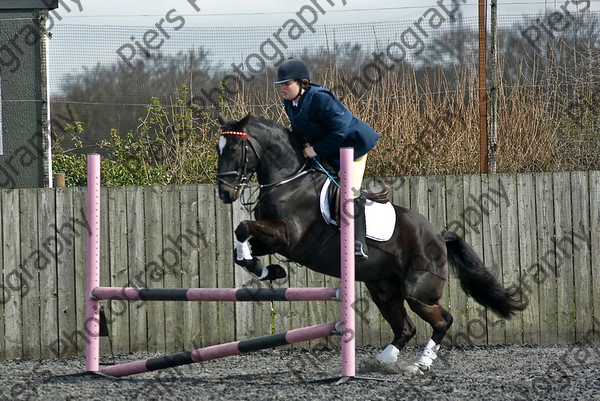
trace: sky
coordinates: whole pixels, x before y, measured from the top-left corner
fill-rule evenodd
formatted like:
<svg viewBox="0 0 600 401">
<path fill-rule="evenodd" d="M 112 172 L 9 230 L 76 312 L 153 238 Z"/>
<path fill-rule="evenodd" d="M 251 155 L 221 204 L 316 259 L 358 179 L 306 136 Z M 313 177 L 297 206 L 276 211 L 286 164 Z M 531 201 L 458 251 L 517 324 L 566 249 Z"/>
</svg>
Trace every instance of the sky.
<svg viewBox="0 0 600 401">
<path fill-rule="evenodd" d="M 422 15 L 427 9 L 437 5 L 435 0 L 414 1 L 408 0 L 331 0 L 336 6 L 331 6 L 328 0 L 225 0 L 218 1 L 192 0 L 105 0 L 101 2 L 96 0 L 60 0 L 61 5 L 57 11 L 62 17 L 61 24 L 86 24 L 153 25 L 163 17 L 170 10 L 174 8 L 186 17 L 186 23 L 192 26 L 225 26 L 280 25 L 290 18 L 304 6 L 317 3 L 327 12 L 320 17 L 318 22 L 327 24 L 382 21 L 394 19 L 414 19 Z M 557 10 L 567 2 L 570 9 L 576 9 L 578 2 L 580 8 L 589 3 L 591 10 L 600 10 L 600 0 L 591 0 L 498 0 L 498 14 L 511 14 L 536 13 L 546 8 Z M 461 7 L 465 16 L 476 16 L 478 11 L 477 0 L 467 0 Z M 452 0 L 443 0 L 450 7 Z M 81 4 L 81 11 L 77 4 Z M 195 9 L 193 3 L 200 11 Z"/>
<path fill-rule="evenodd" d="M 209 52 L 211 61 L 227 66 L 240 63 L 260 48 L 268 38 L 278 46 L 274 39 L 278 27 L 287 26 L 286 21 L 299 19 L 298 14 L 307 19 L 314 18 L 309 8 L 316 14 L 313 32 L 308 31 L 298 40 L 286 41 L 286 58 L 308 48 L 318 48 L 331 43 L 359 42 L 367 50 L 398 40 L 399 31 L 416 22 L 430 9 L 440 10 L 441 4 L 451 10 L 455 1 L 459 3 L 464 17 L 472 17 L 469 24 L 477 26 L 478 0 L 250 0 L 102 0 L 59 0 L 59 8 L 51 12 L 49 24 L 53 35 L 50 46 L 51 88 L 55 93 L 65 78 L 82 70 L 99 64 L 106 65 L 124 64 L 133 67 L 133 63 L 144 58 L 144 51 L 175 55 L 179 52 L 202 48 Z M 566 4 L 572 14 L 578 9 L 600 10 L 600 0 L 549 0 L 499 0 L 498 10 L 502 24 L 502 15 L 536 14 L 545 9 L 558 10 Z M 160 45 L 157 50 L 141 49 L 147 36 L 153 44 Z M 160 33 L 156 26 L 160 26 L 165 29 Z M 449 29 L 449 22 L 443 25 Z"/>
</svg>

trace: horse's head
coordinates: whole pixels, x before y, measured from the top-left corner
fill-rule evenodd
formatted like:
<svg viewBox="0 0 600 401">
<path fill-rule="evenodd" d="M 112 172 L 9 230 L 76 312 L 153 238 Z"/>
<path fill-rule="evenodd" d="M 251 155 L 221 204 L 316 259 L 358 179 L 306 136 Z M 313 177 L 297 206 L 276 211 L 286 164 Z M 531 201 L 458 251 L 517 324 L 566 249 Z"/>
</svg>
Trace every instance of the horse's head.
<svg viewBox="0 0 600 401">
<path fill-rule="evenodd" d="M 302 146 L 295 138 L 288 129 L 270 120 L 249 114 L 239 121 L 227 121 L 219 117 L 222 128 L 221 136 L 217 148 L 218 154 L 218 169 L 217 173 L 219 196 L 226 203 L 234 202 L 240 195 L 240 191 L 246 186 L 251 175 L 256 172 L 258 183 L 264 187 L 271 187 L 291 177 L 304 167 L 305 160 L 302 154 Z"/>
<path fill-rule="evenodd" d="M 218 154 L 218 168 L 217 172 L 218 186 L 219 198 L 226 203 L 232 203 L 239 197 L 240 191 L 247 183 L 251 174 L 255 171 L 258 164 L 258 154 L 256 146 L 245 131 L 252 115 L 249 114 L 239 121 L 226 121 L 219 115 L 219 121 L 221 125 L 221 133 L 217 147 Z"/>
</svg>

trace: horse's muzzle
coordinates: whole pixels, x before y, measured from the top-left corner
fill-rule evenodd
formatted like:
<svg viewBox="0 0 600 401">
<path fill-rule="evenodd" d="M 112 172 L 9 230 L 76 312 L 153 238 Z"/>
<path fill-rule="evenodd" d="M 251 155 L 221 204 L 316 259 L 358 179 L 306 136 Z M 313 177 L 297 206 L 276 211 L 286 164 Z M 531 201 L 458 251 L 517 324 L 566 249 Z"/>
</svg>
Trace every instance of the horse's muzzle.
<svg viewBox="0 0 600 401">
<path fill-rule="evenodd" d="M 222 184 L 218 186 L 218 190 L 219 198 L 225 203 L 232 203 L 237 199 L 239 195 L 237 190 L 229 186 Z"/>
</svg>

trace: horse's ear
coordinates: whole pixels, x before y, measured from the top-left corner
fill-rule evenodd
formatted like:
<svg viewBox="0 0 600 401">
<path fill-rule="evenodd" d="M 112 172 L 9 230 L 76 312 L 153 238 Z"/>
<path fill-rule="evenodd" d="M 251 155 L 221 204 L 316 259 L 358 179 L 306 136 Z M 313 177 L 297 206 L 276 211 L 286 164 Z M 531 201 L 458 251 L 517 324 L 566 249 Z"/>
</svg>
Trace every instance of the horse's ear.
<svg viewBox="0 0 600 401">
<path fill-rule="evenodd" d="M 245 117 L 240 120 L 237 124 L 240 131 L 244 129 L 248 123 L 252 115 L 251 113 L 248 113 Z"/>
<path fill-rule="evenodd" d="M 218 119 L 223 129 L 227 125 L 227 129 L 231 129 L 237 131 L 244 131 L 245 128 L 249 122 L 251 115 L 252 117 L 251 113 L 248 113 L 245 117 L 238 121 L 228 121 L 224 119 L 220 114 L 218 118 Z"/>
</svg>

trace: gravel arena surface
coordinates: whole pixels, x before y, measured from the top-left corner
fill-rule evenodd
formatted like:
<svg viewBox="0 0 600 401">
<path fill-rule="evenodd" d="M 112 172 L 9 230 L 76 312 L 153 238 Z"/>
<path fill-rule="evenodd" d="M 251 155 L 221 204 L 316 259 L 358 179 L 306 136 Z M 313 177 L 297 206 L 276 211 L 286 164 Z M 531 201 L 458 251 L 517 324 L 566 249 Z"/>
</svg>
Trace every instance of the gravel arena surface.
<svg viewBox="0 0 600 401">
<path fill-rule="evenodd" d="M 301 348 L 280 348 L 194 364 L 117 379 L 93 375 L 77 375 L 84 370 L 84 359 L 80 357 L 36 360 L 16 360 L 0 363 L 0 396 L 2 400 L 290 400 L 496 400 L 600 400 L 600 343 L 563 346 L 539 346 L 517 345 L 442 347 L 431 371 L 416 376 L 402 369 L 417 359 L 423 347 L 407 347 L 401 351 L 398 366 L 383 368 L 374 361 L 380 348 L 364 347 L 357 349 L 357 376 L 380 380 L 353 379 L 342 385 L 322 380 L 339 377 L 340 372 L 340 358 L 339 349 L 326 348 L 309 350 Z M 158 356 L 148 352 L 115 356 L 116 363 Z M 103 358 L 103 363 L 111 362 L 111 356 Z"/>
</svg>

